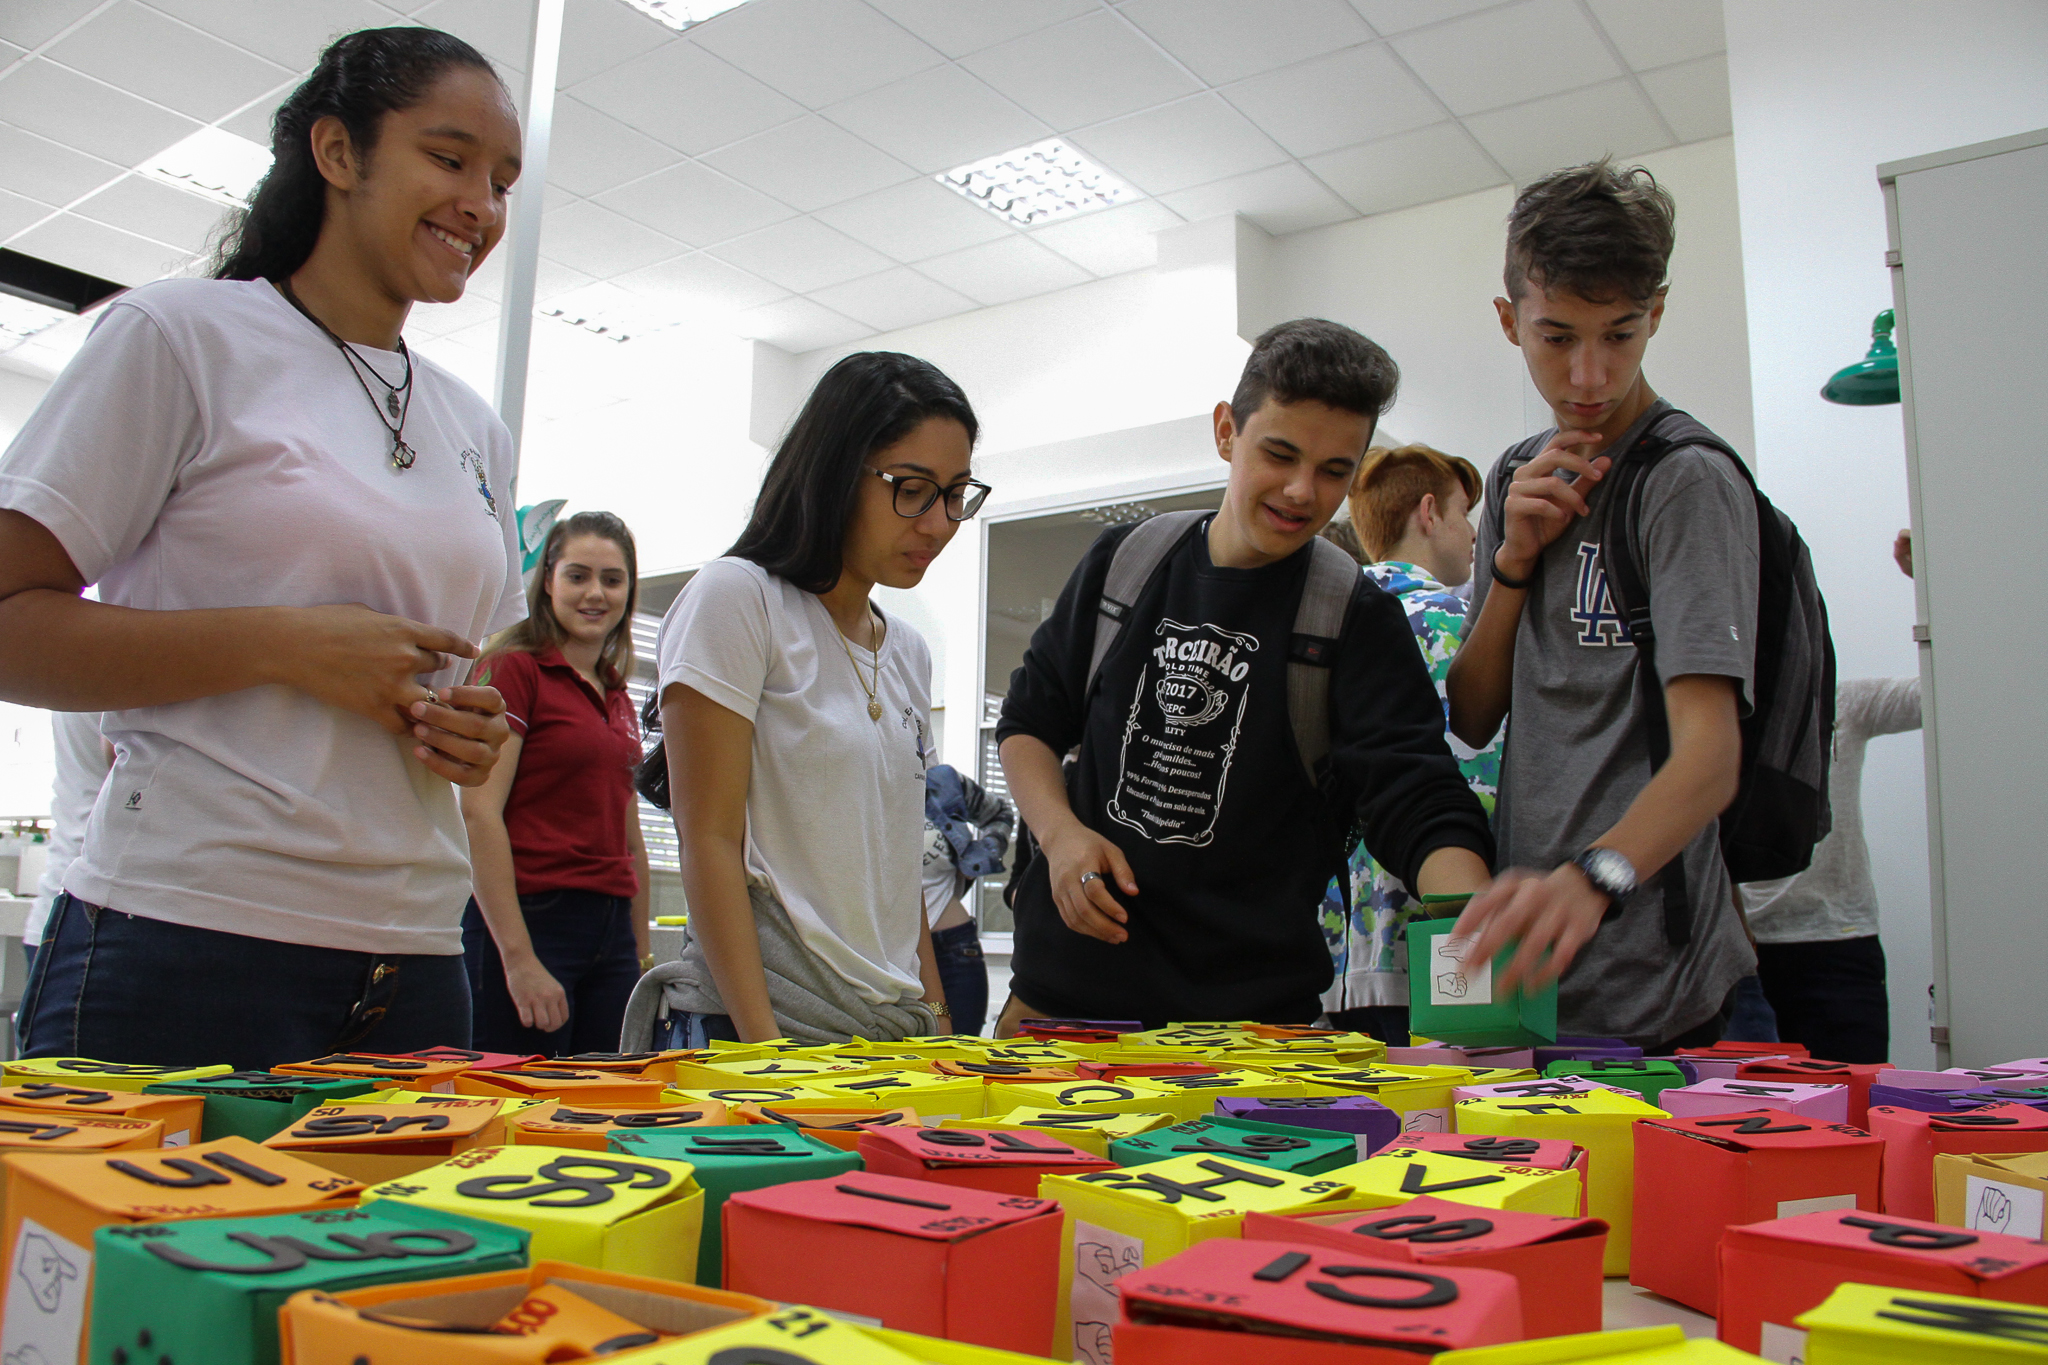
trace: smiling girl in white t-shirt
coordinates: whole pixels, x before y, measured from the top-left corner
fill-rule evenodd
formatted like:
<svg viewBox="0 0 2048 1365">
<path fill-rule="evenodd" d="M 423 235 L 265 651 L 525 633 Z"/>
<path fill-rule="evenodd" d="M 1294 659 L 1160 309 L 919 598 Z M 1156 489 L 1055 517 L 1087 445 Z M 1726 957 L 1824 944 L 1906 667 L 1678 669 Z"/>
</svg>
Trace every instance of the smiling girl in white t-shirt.
<svg viewBox="0 0 2048 1365">
<path fill-rule="evenodd" d="M 454 376 L 406 350 L 400 332 L 414 302 L 452 302 L 501 235 L 521 146 L 516 113 L 488 62 L 469 45 L 435 30 L 396 27 L 339 38 L 275 117 L 272 169 L 224 245 L 213 280 L 163 280 L 117 298 L 0 462 L 0 639 L 0 697 L 53 709 L 99 711 L 116 757 L 48 926 L 24 1006 L 28 1055 L 252 1069 L 353 1048 L 390 1054 L 468 1039 L 459 921 L 471 879 L 453 784 L 482 782 L 508 732 L 495 690 L 455 686 L 475 641 L 521 616 L 510 437 L 484 401 Z"/>
<path fill-rule="evenodd" d="M 661 712 L 690 922 L 682 959 L 655 970 L 628 1014 L 628 1038 L 651 1011 L 655 984 L 692 1047 L 709 1038 L 894 1039 L 931 1032 L 946 1013 L 920 892 L 931 658 L 918 632 L 869 601 L 875 585 L 911 588 L 989 491 L 968 476 L 977 422 L 960 388 L 928 362 L 893 352 L 847 356 L 822 377 L 771 462 L 749 526 L 726 556 L 703 567 L 668 611 L 658 642 Z"/>
</svg>

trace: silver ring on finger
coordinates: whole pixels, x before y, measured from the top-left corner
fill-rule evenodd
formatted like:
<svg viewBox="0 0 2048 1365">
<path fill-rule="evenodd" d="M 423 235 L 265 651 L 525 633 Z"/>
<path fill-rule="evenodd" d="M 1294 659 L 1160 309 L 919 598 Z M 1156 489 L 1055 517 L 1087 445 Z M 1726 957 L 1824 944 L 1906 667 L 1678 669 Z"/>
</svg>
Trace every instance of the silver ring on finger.
<svg viewBox="0 0 2048 1365">
<path fill-rule="evenodd" d="M 1097 871 L 1090 871 L 1081 875 L 1079 879 L 1079 885 L 1085 887 L 1091 880 L 1102 880 L 1102 874 Z"/>
</svg>

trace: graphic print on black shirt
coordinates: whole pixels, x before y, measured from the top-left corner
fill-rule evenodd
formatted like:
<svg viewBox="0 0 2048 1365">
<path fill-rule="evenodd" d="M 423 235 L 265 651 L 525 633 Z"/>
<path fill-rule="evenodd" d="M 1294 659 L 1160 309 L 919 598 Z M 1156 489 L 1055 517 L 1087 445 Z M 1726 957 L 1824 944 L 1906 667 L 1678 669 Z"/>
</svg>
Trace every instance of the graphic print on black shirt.
<svg viewBox="0 0 2048 1365">
<path fill-rule="evenodd" d="M 1205 847 L 1212 842 L 1250 696 L 1251 655 L 1259 649 L 1258 638 L 1209 625 L 1189 626 L 1163 618 L 1154 629 L 1162 641 L 1151 648 L 1125 719 L 1116 783 L 1105 813 L 1155 843 Z"/>
</svg>

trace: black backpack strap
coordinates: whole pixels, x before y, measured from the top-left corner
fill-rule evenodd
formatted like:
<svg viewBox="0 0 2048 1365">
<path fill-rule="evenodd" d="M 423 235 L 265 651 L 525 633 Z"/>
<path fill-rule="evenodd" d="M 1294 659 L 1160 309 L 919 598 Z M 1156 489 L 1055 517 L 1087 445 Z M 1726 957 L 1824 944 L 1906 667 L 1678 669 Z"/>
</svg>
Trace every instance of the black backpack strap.
<svg viewBox="0 0 2048 1365">
<path fill-rule="evenodd" d="M 1158 514 L 1139 524 L 1115 549 L 1097 606 L 1098 616 L 1092 653 L 1084 685 L 1083 698 L 1091 695 L 1102 665 L 1119 636 L 1133 606 L 1163 562 L 1189 531 L 1212 513 L 1201 509 Z"/>
<path fill-rule="evenodd" d="M 1320 768 L 1330 749 L 1330 672 L 1334 654 L 1359 577 L 1359 568 L 1347 553 L 1319 535 L 1310 541 L 1311 556 L 1289 644 L 1287 694 L 1289 715 L 1299 755 L 1311 782 L 1319 784 Z"/>
</svg>

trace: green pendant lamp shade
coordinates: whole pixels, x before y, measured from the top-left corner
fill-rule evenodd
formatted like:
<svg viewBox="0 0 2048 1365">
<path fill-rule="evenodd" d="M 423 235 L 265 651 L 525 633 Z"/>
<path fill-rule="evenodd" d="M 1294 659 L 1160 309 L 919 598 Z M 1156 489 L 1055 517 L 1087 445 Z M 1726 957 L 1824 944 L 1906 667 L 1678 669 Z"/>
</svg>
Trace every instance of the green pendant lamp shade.
<svg viewBox="0 0 2048 1365">
<path fill-rule="evenodd" d="M 517 514 L 522 556 L 522 573 L 530 575 L 539 562 L 547 539 L 560 511 L 566 504 L 566 499 L 552 499 L 537 504 L 519 508 Z"/>
<path fill-rule="evenodd" d="M 1871 347 L 1863 360 L 1837 371 L 1822 388 L 1821 396 L 1828 401 L 1843 405 L 1866 406 L 1900 403 L 1897 352 L 1893 342 L 1894 312 L 1888 308 L 1876 315 L 1873 323 Z"/>
</svg>

